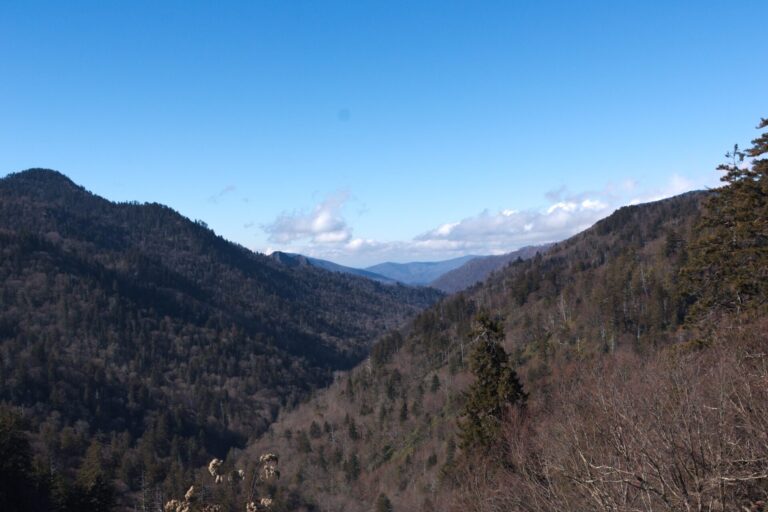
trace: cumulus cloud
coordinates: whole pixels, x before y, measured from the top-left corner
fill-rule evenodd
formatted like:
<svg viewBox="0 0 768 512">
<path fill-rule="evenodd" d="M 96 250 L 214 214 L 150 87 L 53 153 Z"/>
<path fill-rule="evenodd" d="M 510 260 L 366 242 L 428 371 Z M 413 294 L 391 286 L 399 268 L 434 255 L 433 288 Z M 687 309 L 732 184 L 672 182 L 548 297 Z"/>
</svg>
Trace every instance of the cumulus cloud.
<svg viewBox="0 0 768 512">
<path fill-rule="evenodd" d="M 563 239 L 590 226 L 612 211 L 610 205 L 602 199 L 586 197 L 582 199 L 566 198 L 562 192 L 550 198 L 559 200 L 543 209 L 519 211 L 515 209 L 503 209 L 497 212 L 485 210 L 474 216 L 463 219 L 459 222 L 447 223 L 417 236 L 413 241 L 421 245 L 448 250 L 487 253 L 512 250 L 525 245 L 543 243 Z"/>
<path fill-rule="evenodd" d="M 341 210 L 345 202 L 349 199 L 349 195 L 343 191 L 329 197 L 308 212 L 300 212 L 284 213 L 278 216 L 272 223 L 262 226 L 269 236 L 269 241 L 280 244 L 286 244 L 298 241 L 304 241 L 313 244 L 339 244 L 349 241 L 352 236 L 351 230 L 341 214 Z"/>
<path fill-rule="evenodd" d="M 382 241 L 356 236 L 342 214 L 342 208 L 349 198 L 347 193 L 339 193 L 329 197 L 310 211 L 283 213 L 270 224 L 262 226 L 269 236 L 269 240 L 283 251 L 300 253 L 346 264 L 363 266 L 388 260 L 396 261 L 439 260 L 470 254 L 500 254 L 526 246 L 563 240 L 589 227 L 621 206 L 660 199 L 705 186 L 710 182 L 695 183 L 679 175 L 672 175 L 667 183 L 652 189 L 643 188 L 638 181 L 629 179 L 617 184 L 609 184 L 601 190 L 572 193 L 563 187 L 545 194 L 543 205 L 534 209 L 520 209 L 510 206 L 496 211 L 484 210 L 475 215 L 458 220 L 449 220 L 408 240 Z"/>
</svg>

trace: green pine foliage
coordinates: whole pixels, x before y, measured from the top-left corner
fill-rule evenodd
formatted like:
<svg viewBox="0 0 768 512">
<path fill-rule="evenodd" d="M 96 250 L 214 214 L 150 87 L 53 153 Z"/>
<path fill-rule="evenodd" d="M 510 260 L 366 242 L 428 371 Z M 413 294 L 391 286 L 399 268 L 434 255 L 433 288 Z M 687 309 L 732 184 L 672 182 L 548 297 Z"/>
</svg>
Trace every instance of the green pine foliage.
<svg viewBox="0 0 768 512">
<path fill-rule="evenodd" d="M 104 469 L 108 466 L 104 458 L 104 447 L 97 439 L 93 439 L 87 450 L 77 475 L 76 484 L 77 503 L 74 508 L 96 512 L 108 512 L 114 504 L 115 495 L 110 476 Z"/>
<path fill-rule="evenodd" d="M 721 179 L 727 185 L 715 191 L 705 203 L 705 208 L 697 227 L 698 236 L 692 243 L 690 260 L 683 272 L 688 300 L 693 303 L 692 313 L 698 318 L 724 313 L 739 313 L 754 311 L 764 311 L 768 300 L 768 160 L 765 156 L 768 152 L 768 131 L 752 142 L 752 147 L 744 152 L 737 146 L 725 156 L 730 160 L 718 168 L 726 173 Z M 768 128 L 768 120 L 763 119 L 757 129 Z"/>
<path fill-rule="evenodd" d="M 375 508 L 375 512 L 393 512 L 394 510 L 393 506 L 390 500 L 386 494 L 380 493 L 376 501 Z"/>
<path fill-rule="evenodd" d="M 490 319 L 487 314 L 481 314 L 477 321 L 477 327 L 473 334 L 473 345 L 469 366 L 475 380 L 468 390 L 460 424 L 460 436 L 462 448 L 467 449 L 478 447 L 489 449 L 498 439 L 500 428 L 506 412 L 513 406 L 523 407 L 527 399 L 527 395 L 515 371 L 511 366 L 508 355 L 503 347 L 504 333 L 501 323 Z"/>
<path fill-rule="evenodd" d="M 438 391 L 440 388 L 440 382 L 439 378 L 437 374 L 434 374 L 431 380 L 430 387 L 430 392 L 434 393 Z"/>
<path fill-rule="evenodd" d="M 65 468 L 59 468 L 54 472 L 41 466 L 36 460 L 26 432 L 28 428 L 20 416 L 6 407 L 0 407 L 0 509 L 4 512 L 76 512 L 80 511 L 107 512 L 113 509 L 115 498 L 115 492 L 109 476 L 104 470 L 106 466 L 103 456 L 104 448 L 100 442 L 94 440 L 88 448 L 80 468 L 74 475 Z"/>
</svg>

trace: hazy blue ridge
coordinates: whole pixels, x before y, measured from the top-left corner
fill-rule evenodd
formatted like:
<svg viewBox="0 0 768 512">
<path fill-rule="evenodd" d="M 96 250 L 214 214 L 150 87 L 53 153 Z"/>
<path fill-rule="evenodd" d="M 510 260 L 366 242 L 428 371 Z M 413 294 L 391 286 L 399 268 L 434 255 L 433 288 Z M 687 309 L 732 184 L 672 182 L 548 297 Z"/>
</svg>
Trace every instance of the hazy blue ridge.
<svg viewBox="0 0 768 512">
<path fill-rule="evenodd" d="M 443 261 L 429 262 L 418 262 L 400 263 L 386 262 L 365 268 L 365 270 L 376 273 L 405 284 L 414 285 L 428 285 L 435 280 L 444 274 L 459 267 L 478 256 L 474 255 L 468 255 L 461 257 Z"/>
</svg>

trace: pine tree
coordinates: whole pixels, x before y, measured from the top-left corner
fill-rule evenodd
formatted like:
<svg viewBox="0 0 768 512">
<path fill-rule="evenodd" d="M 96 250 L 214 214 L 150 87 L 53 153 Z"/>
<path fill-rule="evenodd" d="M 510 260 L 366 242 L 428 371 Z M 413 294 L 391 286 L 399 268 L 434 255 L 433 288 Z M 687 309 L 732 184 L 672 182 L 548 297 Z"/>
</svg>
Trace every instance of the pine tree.
<svg viewBox="0 0 768 512">
<path fill-rule="evenodd" d="M 393 512 L 393 507 L 391 502 L 386 494 L 380 493 L 376 501 L 375 508 L 375 512 Z"/>
<path fill-rule="evenodd" d="M 312 450 L 311 442 L 306 432 L 302 430 L 299 430 L 297 438 L 297 448 L 300 453 L 310 453 Z"/>
<path fill-rule="evenodd" d="M 440 388 L 440 382 L 439 378 L 437 374 L 434 374 L 431 381 L 430 390 L 432 393 L 437 392 Z"/>
<path fill-rule="evenodd" d="M 469 389 L 463 411 L 463 420 L 459 422 L 461 443 L 463 448 L 478 446 L 485 448 L 490 447 L 497 439 L 502 419 L 509 407 L 516 405 L 524 406 L 527 397 L 515 371 L 510 365 L 508 355 L 501 344 L 504 338 L 503 329 L 500 323 L 492 320 L 486 315 L 481 314 L 478 318 L 477 326 L 472 335 L 474 342 L 473 350 L 470 356 L 470 368 L 475 377 L 475 381 Z"/>
<path fill-rule="evenodd" d="M 100 442 L 94 439 L 87 450 L 77 476 L 77 488 L 79 492 L 79 506 L 84 510 L 89 510 L 94 512 L 109 511 L 114 503 L 114 491 L 109 476 L 104 470 L 105 463 L 102 452 L 103 448 Z"/>
<path fill-rule="evenodd" d="M 32 451 L 27 438 L 21 428 L 20 419 L 14 414 L 0 407 L 0 510 L 10 512 L 33 512 L 50 510 L 48 482 L 35 473 L 31 462 L 32 458 Z"/>
<path fill-rule="evenodd" d="M 361 467 L 358 455 L 355 453 L 353 453 L 344 464 L 345 477 L 348 483 L 358 479 L 361 471 Z"/>
<path fill-rule="evenodd" d="M 768 159 L 764 158 L 768 150 L 768 131 L 753 141 L 753 147 L 744 152 L 737 146 L 726 155 L 730 162 L 717 167 L 726 173 L 721 179 L 727 185 L 716 190 L 707 201 L 696 231 L 700 235 L 692 244 L 687 265 L 683 270 L 684 292 L 693 306 L 691 310 L 693 318 L 701 318 L 718 311 L 739 313 L 764 308 L 768 300 Z M 768 119 L 763 119 L 757 129 L 768 128 Z M 743 162 L 749 157 L 754 159 L 748 165 Z"/>
<path fill-rule="evenodd" d="M 405 399 L 402 403 L 399 416 L 400 422 L 405 422 L 408 418 L 408 407 L 407 402 Z"/>
</svg>

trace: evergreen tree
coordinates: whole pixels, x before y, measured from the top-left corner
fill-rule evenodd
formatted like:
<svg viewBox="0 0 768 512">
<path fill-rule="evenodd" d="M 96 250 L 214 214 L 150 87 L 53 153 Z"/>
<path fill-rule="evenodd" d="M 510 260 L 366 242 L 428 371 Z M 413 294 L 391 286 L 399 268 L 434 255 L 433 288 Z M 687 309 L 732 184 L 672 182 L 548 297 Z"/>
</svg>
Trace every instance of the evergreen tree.
<svg viewBox="0 0 768 512">
<path fill-rule="evenodd" d="M 115 500 L 114 491 L 109 476 L 104 470 L 105 462 L 102 452 L 103 448 L 100 442 L 94 438 L 87 451 L 77 476 L 78 504 L 78 508 L 95 512 L 110 511 Z"/>
<path fill-rule="evenodd" d="M 375 508 L 375 512 L 393 512 L 393 507 L 391 502 L 386 494 L 380 493 L 376 501 Z"/>
<path fill-rule="evenodd" d="M 500 323 L 492 320 L 486 315 L 482 314 L 478 317 L 477 326 L 472 335 L 474 346 L 470 358 L 470 368 L 476 379 L 469 389 L 463 411 L 463 420 L 459 422 L 461 442 L 463 448 L 478 446 L 485 448 L 490 447 L 497 438 L 502 418 L 509 407 L 516 405 L 524 405 L 527 397 L 515 371 L 510 365 L 508 355 L 501 344 L 504 338 L 503 328 Z"/>
<path fill-rule="evenodd" d="M 451 476 L 455 468 L 455 457 L 456 445 L 454 440 L 451 436 L 448 440 L 446 444 L 445 457 L 445 461 L 442 466 L 439 473 L 441 480 L 444 480 Z"/>
<path fill-rule="evenodd" d="M 48 500 L 49 491 L 44 478 L 34 473 L 31 461 L 32 453 L 29 443 L 20 426 L 20 420 L 15 414 L 0 408 L 0 510 L 10 512 L 21 512 L 46 511 L 51 510 Z"/>
<path fill-rule="evenodd" d="M 691 311 L 694 318 L 699 318 L 716 311 L 740 313 L 765 307 L 768 296 L 768 160 L 764 156 L 768 151 L 768 131 L 753 141 L 752 149 L 743 152 L 737 145 L 726 156 L 730 162 L 717 167 L 726 173 L 721 179 L 727 185 L 715 191 L 707 201 L 698 226 L 698 237 L 692 244 L 689 256 L 689 262 L 683 270 L 684 289 L 689 301 L 694 304 Z M 763 119 L 757 129 L 768 128 L 768 119 Z M 748 164 L 743 163 L 748 156 L 754 159 Z"/>
<path fill-rule="evenodd" d="M 312 421 L 312 422 L 309 429 L 309 435 L 314 439 L 318 439 L 322 436 L 322 432 L 320 427 L 318 423 L 316 421 Z"/>
<path fill-rule="evenodd" d="M 351 441 L 357 441 L 360 437 L 355 420 L 351 417 L 348 422 L 348 434 Z"/>
<path fill-rule="evenodd" d="M 305 431 L 301 430 L 298 434 L 297 439 L 297 446 L 300 453 L 308 453 L 312 451 L 311 443 L 309 437 Z"/>
<path fill-rule="evenodd" d="M 357 480 L 359 476 L 361 471 L 361 467 L 358 455 L 354 452 L 344 464 L 344 469 L 345 475 L 347 482 L 351 482 Z"/>
<path fill-rule="evenodd" d="M 408 419 L 408 408 L 407 401 L 403 400 L 400 411 L 399 418 L 402 423 Z"/>
<path fill-rule="evenodd" d="M 431 381 L 430 390 L 432 393 L 437 392 L 440 388 L 440 382 L 439 378 L 437 374 L 434 374 Z"/>
</svg>

